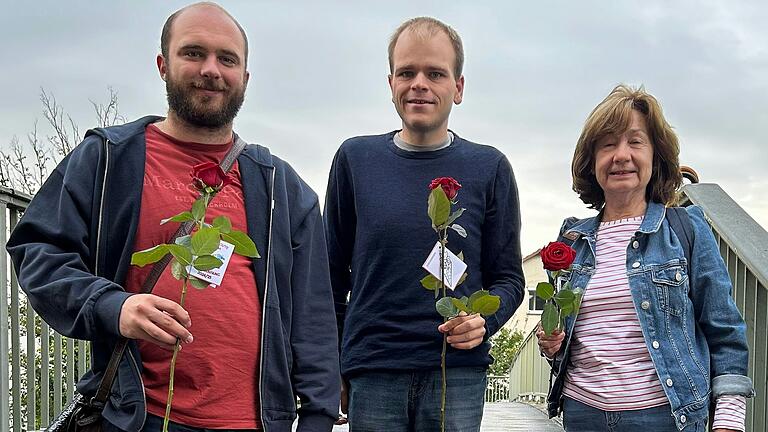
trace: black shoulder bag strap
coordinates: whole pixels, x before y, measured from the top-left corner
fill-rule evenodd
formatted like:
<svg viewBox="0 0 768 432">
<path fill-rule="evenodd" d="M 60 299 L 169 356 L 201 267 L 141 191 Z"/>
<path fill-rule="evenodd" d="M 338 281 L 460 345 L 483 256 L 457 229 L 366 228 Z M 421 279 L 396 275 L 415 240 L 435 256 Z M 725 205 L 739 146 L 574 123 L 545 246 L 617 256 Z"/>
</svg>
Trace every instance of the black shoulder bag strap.
<svg viewBox="0 0 768 432">
<path fill-rule="evenodd" d="M 121 337 L 115 347 L 99 387 L 96 394 L 91 400 L 90 404 L 100 409 L 104 407 L 108 397 L 122 357 L 129 341 L 129 338 Z M 142 285 L 141 293 L 151 293 L 160 276 L 168 264 L 171 260 L 171 255 L 167 254 L 164 258 L 154 264 L 147 278 Z M 234 133 L 234 141 L 232 146 L 220 164 L 223 171 L 228 172 L 231 168 L 237 158 L 244 149 L 247 143 Z M 180 237 L 189 234 L 194 226 L 194 221 L 187 221 L 181 225 L 169 240 L 170 244 Z"/>
<path fill-rule="evenodd" d="M 682 207 L 671 207 L 666 209 L 666 218 L 671 228 L 676 235 L 682 246 L 687 263 L 687 272 L 690 273 L 692 250 L 695 238 L 694 230 L 686 210 Z"/>
</svg>

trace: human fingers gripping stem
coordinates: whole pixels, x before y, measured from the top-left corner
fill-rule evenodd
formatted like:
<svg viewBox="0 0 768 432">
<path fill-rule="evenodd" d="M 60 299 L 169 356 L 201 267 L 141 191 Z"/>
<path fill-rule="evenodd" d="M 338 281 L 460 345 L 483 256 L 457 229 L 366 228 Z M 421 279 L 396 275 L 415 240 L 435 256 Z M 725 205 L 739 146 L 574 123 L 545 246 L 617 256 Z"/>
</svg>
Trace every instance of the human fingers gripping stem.
<svg viewBox="0 0 768 432">
<path fill-rule="evenodd" d="M 445 322 L 438 327 L 439 332 L 448 333 L 447 341 L 454 349 L 472 349 L 482 343 L 486 332 L 485 325 L 485 320 L 481 315 L 477 314 L 469 315 L 463 314 Z"/>
<path fill-rule="evenodd" d="M 549 358 L 553 358 L 560 349 L 564 338 L 564 332 L 559 329 L 554 330 L 551 335 L 547 336 L 543 330 L 540 324 L 538 325 L 536 334 L 540 351 Z"/>
<path fill-rule="evenodd" d="M 187 328 L 191 326 L 191 320 L 187 311 L 173 301 L 151 294 L 135 294 L 127 298 L 121 309 L 119 327 L 121 335 L 127 338 L 145 340 L 156 344 L 164 349 L 173 350 L 177 337 L 186 343 L 191 343 L 193 339 L 192 335 Z"/>
</svg>

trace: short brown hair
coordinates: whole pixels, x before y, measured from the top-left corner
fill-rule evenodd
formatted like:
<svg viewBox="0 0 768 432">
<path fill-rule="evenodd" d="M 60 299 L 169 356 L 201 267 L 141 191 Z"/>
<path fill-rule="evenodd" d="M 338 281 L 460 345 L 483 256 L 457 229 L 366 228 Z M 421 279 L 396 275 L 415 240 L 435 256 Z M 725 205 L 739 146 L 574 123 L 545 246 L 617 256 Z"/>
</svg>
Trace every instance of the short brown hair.
<svg viewBox="0 0 768 432">
<path fill-rule="evenodd" d="M 212 2 L 203 1 L 186 6 L 178 10 L 168 17 L 162 29 L 160 44 L 162 56 L 168 61 L 170 60 L 169 55 L 169 48 L 173 23 L 180 14 L 191 7 L 202 6 L 211 6 L 217 8 L 227 15 L 236 25 L 240 31 L 244 41 L 244 64 L 247 68 L 248 52 L 248 39 L 245 31 L 238 21 L 221 6 Z"/>
<path fill-rule="evenodd" d="M 587 119 L 576 146 L 572 162 L 573 190 L 578 193 L 581 200 L 591 208 L 601 210 L 605 203 L 604 192 L 598 183 L 594 172 L 595 160 L 595 148 L 598 141 L 607 135 L 620 134 L 627 130 L 631 123 L 631 114 L 634 109 L 645 117 L 654 152 L 651 178 L 646 189 L 646 200 L 667 205 L 674 202 L 675 192 L 682 184 L 682 178 L 679 167 L 679 145 L 677 136 L 663 116 L 662 109 L 656 98 L 645 91 L 644 87 L 634 88 L 622 83 L 614 88 L 606 98 L 596 106 Z"/>
<path fill-rule="evenodd" d="M 414 32 L 425 38 L 434 36 L 439 31 L 443 31 L 449 38 L 453 47 L 455 55 L 454 73 L 457 80 L 462 75 L 464 60 L 464 53 L 462 40 L 456 31 L 450 26 L 435 18 L 422 16 L 409 19 L 401 24 L 395 31 L 391 37 L 388 47 L 388 55 L 390 70 L 391 74 L 393 71 L 393 53 L 399 37 L 404 31 L 408 30 Z"/>
</svg>

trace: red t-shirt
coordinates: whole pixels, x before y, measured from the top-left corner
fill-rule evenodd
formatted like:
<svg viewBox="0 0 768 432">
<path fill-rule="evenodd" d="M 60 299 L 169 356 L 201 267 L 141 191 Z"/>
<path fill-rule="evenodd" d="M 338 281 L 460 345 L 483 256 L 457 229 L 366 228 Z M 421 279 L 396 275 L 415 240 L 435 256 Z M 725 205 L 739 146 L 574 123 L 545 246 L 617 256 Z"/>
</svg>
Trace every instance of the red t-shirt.
<svg viewBox="0 0 768 432">
<path fill-rule="evenodd" d="M 192 325 L 189 329 L 195 340 L 190 344 L 185 344 L 177 357 L 171 415 L 171 420 L 185 425 L 204 428 L 255 429 L 260 427 L 258 388 L 261 323 L 261 309 L 251 259 L 233 253 L 220 287 L 201 289 L 188 288 L 184 307 L 190 314 Z M 209 161 L 220 163 L 233 143 L 213 145 L 179 141 L 163 133 L 154 124 L 146 127 L 146 161 L 139 223 L 134 250 L 142 250 L 168 241 L 178 227 L 178 223 L 159 224 L 161 220 L 190 209 L 198 193 L 191 184 L 190 172 L 194 165 Z M 143 379 L 149 413 L 164 417 L 168 388 L 171 353 L 149 342 L 139 341 L 143 367 Z M 230 218 L 234 229 L 247 231 L 242 185 L 239 168 L 236 162 L 230 171 L 235 183 L 227 186 L 215 196 L 208 208 L 205 219 L 210 222 L 215 216 L 224 215 Z M 154 287 L 153 294 L 180 302 L 181 282 L 172 277 L 169 264 Z M 127 292 L 139 292 L 152 266 L 140 267 L 130 266 L 125 285 Z"/>
</svg>

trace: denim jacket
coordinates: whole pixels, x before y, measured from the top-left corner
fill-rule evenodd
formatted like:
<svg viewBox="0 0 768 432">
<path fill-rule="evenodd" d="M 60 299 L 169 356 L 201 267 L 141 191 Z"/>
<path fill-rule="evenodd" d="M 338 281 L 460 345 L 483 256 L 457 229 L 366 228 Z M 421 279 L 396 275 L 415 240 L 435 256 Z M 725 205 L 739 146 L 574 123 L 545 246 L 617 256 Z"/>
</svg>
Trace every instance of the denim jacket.
<svg viewBox="0 0 768 432">
<path fill-rule="evenodd" d="M 628 244 L 626 266 L 629 286 L 646 345 L 669 402 L 678 428 L 682 430 L 690 425 L 707 422 L 710 400 L 725 394 L 741 395 L 750 397 L 754 395 L 751 379 L 747 377 L 748 353 L 745 324 L 731 296 L 732 285 L 717 244 L 701 210 L 694 206 L 686 207 L 695 235 L 690 266 L 677 237 L 665 219 L 666 208 L 662 204 L 650 202 L 647 207 L 643 222 Z M 576 255 L 569 277 L 572 287 L 586 289 L 595 269 L 595 245 L 600 216 L 579 220 L 569 217 L 560 230 L 560 240 L 568 242 L 572 240 Z M 548 398 L 548 414 L 555 417 L 562 408 L 562 391 L 570 356 L 569 349 L 576 317 L 568 317 L 565 322 L 566 339 L 552 366 L 553 381 Z"/>
</svg>

